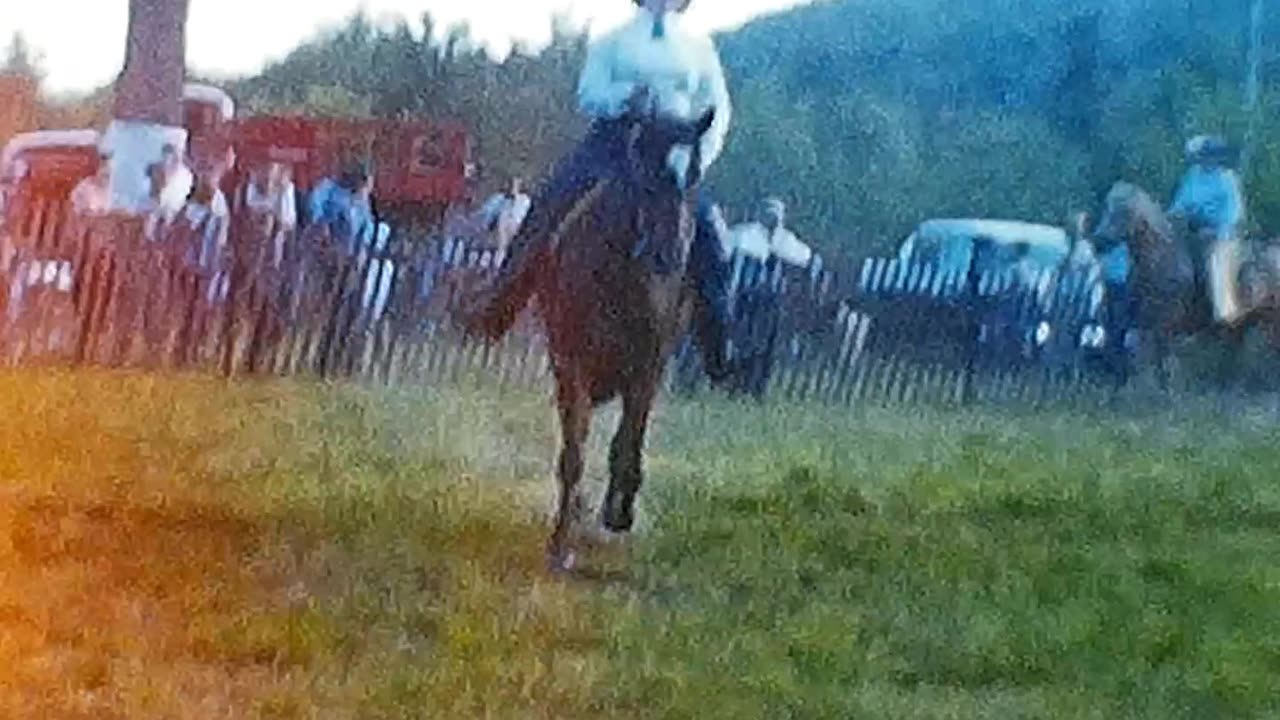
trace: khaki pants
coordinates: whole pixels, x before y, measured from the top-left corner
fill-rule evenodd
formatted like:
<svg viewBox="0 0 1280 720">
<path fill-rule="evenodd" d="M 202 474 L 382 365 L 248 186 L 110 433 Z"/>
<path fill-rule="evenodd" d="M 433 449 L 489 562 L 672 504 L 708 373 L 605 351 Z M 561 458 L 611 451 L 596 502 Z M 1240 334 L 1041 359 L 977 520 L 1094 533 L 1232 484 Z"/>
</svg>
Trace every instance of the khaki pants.
<svg viewBox="0 0 1280 720">
<path fill-rule="evenodd" d="M 1233 322 L 1243 314 L 1244 309 L 1241 305 L 1238 284 L 1238 280 L 1243 258 L 1240 240 L 1233 234 L 1224 234 L 1209 238 L 1205 246 L 1205 258 L 1206 288 L 1210 297 L 1216 322 Z"/>
</svg>

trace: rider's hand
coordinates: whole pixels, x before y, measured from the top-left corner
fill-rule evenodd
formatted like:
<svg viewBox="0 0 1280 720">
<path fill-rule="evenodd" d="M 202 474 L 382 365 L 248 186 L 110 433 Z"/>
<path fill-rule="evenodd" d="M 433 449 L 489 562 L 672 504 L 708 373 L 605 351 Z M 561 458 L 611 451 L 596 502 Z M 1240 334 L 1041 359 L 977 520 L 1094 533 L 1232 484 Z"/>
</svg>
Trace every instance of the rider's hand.
<svg viewBox="0 0 1280 720">
<path fill-rule="evenodd" d="M 626 115 L 634 117 L 641 117 L 649 113 L 651 104 L 651 94 L 647 85 L 637 85 L 632 91 L 625 104 L 624 109 Z"/>
</svg>

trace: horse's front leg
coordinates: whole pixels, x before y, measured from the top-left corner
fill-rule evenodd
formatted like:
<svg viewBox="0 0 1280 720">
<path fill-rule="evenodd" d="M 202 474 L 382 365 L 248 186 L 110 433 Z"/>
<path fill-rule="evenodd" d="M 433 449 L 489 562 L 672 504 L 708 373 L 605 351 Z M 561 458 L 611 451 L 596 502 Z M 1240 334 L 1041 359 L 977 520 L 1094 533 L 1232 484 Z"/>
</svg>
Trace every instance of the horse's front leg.
<svg viewBox="0 0 1280 720">
<path fill-rule="evenodd" d="M 1244 367 L 1244 355 L 1250 326 L 1246 319 L 1235 323 L 1218 325 L 1215 329 L 1220 341 L 1221 351 L 1217 369 L 1219 384 L 1236 391 L 1244 381 L 1242 374 Z"/>
<path fill-rule="evenodd" d="M 590 397 L 575 371 L 557 372 L 557 393 L 562 435 L 562 444 L 558 465 L 560 492 L 555 527 L 548 543 L 547 556 L 549 567 L 554 572 L 570 570 L 574 563 L 574 555 L 570 544 L 576 520 L 581 511 L 580 485 L 585 467 L 584 451 L 590 424 L 591 410 Z"/>
<path fill-rule="evenodd" d="M 610 478 L 602 512 L 602 520 L 605 527 L 612 532 L 629 532 L 634 522 L 634 500 L 643 482 L 643 452 L 648 421 L 657 391 L 659 377 L 655 374 L 650 374 L 645 379 L 636 381 L 624 392 L 622 418 L 612 441 L 610 451 Z"/>
<path fill-rule="evenodd" d="M 1164 332 L 1156 331 L 1151 334 L 1149 349 L 1149 363 L 1156 375 L 1157 387 L 1161 394 L 1166 396 L 1172 391 L 1172 370 L 1170 366 L 1172 359 L 1172 338 Z"/>
</svg>

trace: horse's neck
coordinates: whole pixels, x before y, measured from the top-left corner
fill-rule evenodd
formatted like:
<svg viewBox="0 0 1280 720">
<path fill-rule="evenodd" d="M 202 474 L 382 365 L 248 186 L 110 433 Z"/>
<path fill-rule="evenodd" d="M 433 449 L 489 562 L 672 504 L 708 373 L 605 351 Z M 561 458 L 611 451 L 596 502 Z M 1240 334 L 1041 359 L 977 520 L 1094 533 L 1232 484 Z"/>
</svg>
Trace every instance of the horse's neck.
<svg viewBox="0 0 1280 720">
<path fill-rule="evenodd" d="M 635 251 L 645 243 L 660 241 L 655 238 L 646 238 L 639 225 L 642 220 L 639 209 L 631 198 L 627 189 L 616 184 L 602 184 L 570 211 L 562 225 L 557 250 L 562 258 L 570 258 L 585 269 L 594 268 L 605 269 L 632 262 Z M 669 248 L 645 247 L 643 252 L 646 258 L 651 258 L 654 252 L 668 252 Z M 679 257 L 687 264 L 690 248 L 686 246 L 677 249 Z"/>
<path fill-rule="evenodd" d="M 1144 225 L 1138 229 L 1131 245 L 1132 262 L 1131 269 L 1135 282 L 1139 285 L 1151 288 L 1162 288 L 1161 292 L 1167 292 L 1176 288 L 1190 290 L 1196 281 L 1194 260 L 1184 238 L 1177 234 L 1166 236 L 1154 228 Z"/>
<path fill-rule="evenodd" d="M 621 197 L 614 183 L 605 182 L 599 185 L 573 207 L 566 216 L 559 234 L 558 251 L 562 254 L 597 264 L 605 262 L 618 262 L 616 256 L 624 255 L 635 233 L 635 209 L 632 203 Z"/>
<path fill-rule="evenodd" d="M 1152 259 L 1171 259 L 1185 253 L 1185 245 L 1184 238 L 1165 223 L 1169 230 L 1167 234 L 1158 230 L 1158 225 L 1164 218 L 1140 221 L 1134 240 L 1135 249 L 1149 254 Z"/>
</svg>

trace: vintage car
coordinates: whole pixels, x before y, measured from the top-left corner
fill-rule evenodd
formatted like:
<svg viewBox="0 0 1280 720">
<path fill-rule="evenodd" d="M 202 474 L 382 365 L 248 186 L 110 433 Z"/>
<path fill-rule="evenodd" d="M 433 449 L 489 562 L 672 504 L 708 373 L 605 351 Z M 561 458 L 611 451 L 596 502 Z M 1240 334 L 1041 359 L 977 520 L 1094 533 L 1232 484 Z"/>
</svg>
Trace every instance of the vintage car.
<svg viewBox="0 0 1280 720">
<path fill-rule="evenodd" d="M 0 305 L 4 310 L 4 324 L 6 328 L 23 313 L 23 309 L 48 293 L 63 299 L 49 317 L 66 318 L 68 292 L 72 291 L 73 271 L 76 248 L 63 242 L 62 228 L 66 222 L 68 198 L 77 184 L 95 171 L 98 164 L 100 136 L 95 130 L 36 130 L 14 136 L 0 151 L 0 275 L 5 281 L 0 289 Z M 71 336 L 60 331 L 54 334 L 65 339 Z"/>
<path fill-rule="evenodd" d="M 46 130 L 23 133 L 15 136 L 0 151 L 0 244 L 3 254 L 2 265 L 6 267 L 16 247 L 47 243 L 56 239 L 58 226 L 65 213 L 65 206 L 72 191 L 81 180 L 94 172 L 98 164 L 100 134 L 90 129 Z"/>
<path fill-rule="evenodd" d="M 0 192 L 7 197 L 18 191 L 25 183 L 35 183 L 43 190 L 47 185 L 50 190 L 65 188 L 68 193 L 81 179 L 92 173 L 97 164 L 100 138 L 99 132 L 91 129 L 45 130 L 22 133 L 15 136 L 0 150 Z"/>
<path fill-rule="evenodd" d="M 898 256 L 901 261 L 934 264 L 945 274 L 965 275 L 976 260 L 978 272 L 998 271 L 1001 267 L 1014 267 L 1023 278 L 1028 280 L 1038 273 L 1057 267 L 1071 251 L 1070 239 L 1062 228 L 1019 221 L 982 219 L 932 219 L 921 223 L 899 247 Z M 990 241 L 993 252 L 983 254 L 977 246 L 980 240 Z"/>
<path fill-rule="evenodd" d="M 1035 358 L 1058 366 L 1104 343 L 1100 320 L 1103 299 L 1096 259 L 1089 253 L 1073 253 L 1072 239 L 1061 227 L 1011 220 L 968 218 L 924 220 L 900 245 L 890 273 L 897 279 L 934 280 L 917 288 L 897 287 L 893 282 L 879 288 L 863 288 L 868 295 L 913 296 L 909 314 L 927 318 L 933 305 L 947 305 L 958 327 L 973 319 L 979 324 L 979 340 L 991 347 L 991 355 L 1008 359 L 1016 354 L 1027 360 Z"/>
</svg>

